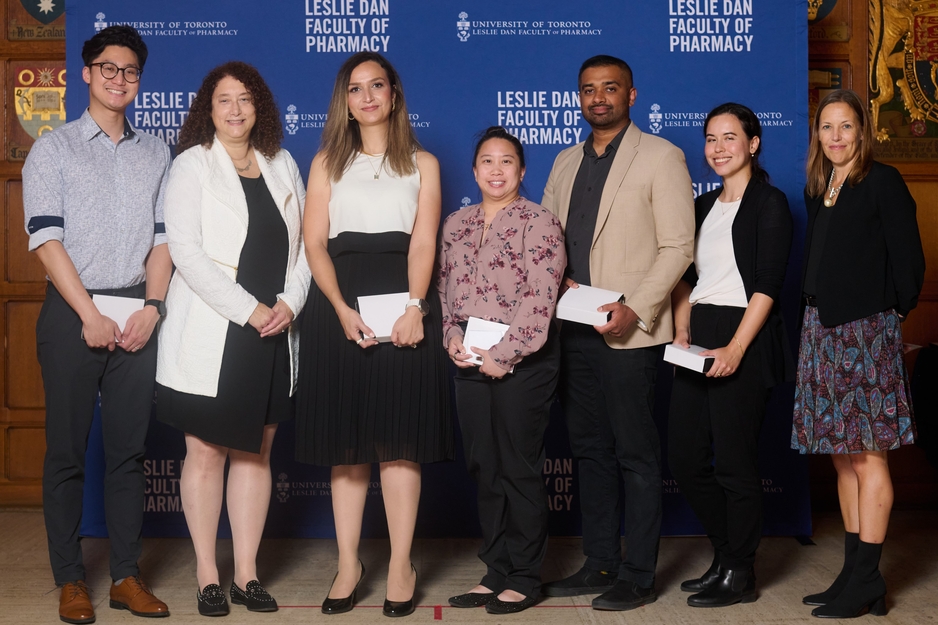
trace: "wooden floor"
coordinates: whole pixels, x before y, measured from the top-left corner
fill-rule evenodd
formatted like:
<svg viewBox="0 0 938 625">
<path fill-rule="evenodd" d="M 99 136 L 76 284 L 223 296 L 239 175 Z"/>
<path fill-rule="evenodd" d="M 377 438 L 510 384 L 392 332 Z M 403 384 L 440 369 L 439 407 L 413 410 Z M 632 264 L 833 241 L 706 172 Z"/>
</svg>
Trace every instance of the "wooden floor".
<svg viewBox="0 0 938 625">
<path fill-rule="evenodd" d="M 417 540 L 413 560 L 419 572 L 418 593 L 419 609 L 403 623 L 559 624 L 659 624 L 663 625 L 820 623 L 799 600 L 804 594 L 824 590 L 839 570 L 842 559 L 842 528 L 837 517 L 825 515 L 815 518 L 815 546 L 803 546 L 793 538 L 764 538 L 757 561 L 759 600 L 751 604 L 710 610 L 689 608 L 679 582 L 704 572 L 711 556 L 705 538 L 663 538 L 657 580 L 658 602 L 630 612 L 598 612 L 589 608 L 590 597 L 548 599 L 521 614 L 501 617 L 487 615 L 483 609 L 462 610 L 449 607 L 445 599 L 475 586 L 484 571 L 476 556 L 476 540 Z M 140 563 L 145 577 L 171 609 L 171 619 L 155 623 L 223 623 L 227 625 L 281 623 L 390 624 L 381 613 L 388 547 L 384 541 L 364 541 L 361 555 L 368 571 L 356 609 L 347 614 L 327 617 L 318 610 L 334 574 L 336 550 L 331 540 L 268 540 L 262 543 L 259 564 L 260 579 L 282 606 L 275 614 L 253 614 L 236 605 L 229 616 L 211 621 L 197 614 L 194 554 L 188 539 L 147 539 Z M 881 566 L 889 588 L 888 603 L 890 611 L 887 617 L 864 616 L 861 621 L 878 625 L 938 623 L 938 512 L 904 512 L 894 514 Z M 58 595 L 50 573 L 41 511 L 0 511 L 0 624 L 56 623 Z M 108 607 L 107 540 L 87 539 L 82 542 L 98 623 L 155 624 Z M 552 539 L 544 567 L 544 579 L 551 580 L 576 572 L 582 562 L 579 539 Z M 219 552 L 223 585 L 227 590 L 232 574 L 230 541 L 220 541 Z"/>
</svg>

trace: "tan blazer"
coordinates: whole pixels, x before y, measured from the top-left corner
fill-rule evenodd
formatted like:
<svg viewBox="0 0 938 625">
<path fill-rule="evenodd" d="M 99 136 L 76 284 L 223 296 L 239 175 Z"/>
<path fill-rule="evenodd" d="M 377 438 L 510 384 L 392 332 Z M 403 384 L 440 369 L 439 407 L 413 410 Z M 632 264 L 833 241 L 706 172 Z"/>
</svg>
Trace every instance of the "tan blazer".
<svg viewBox="0 0 938 625">
<path fill-rule="evenodd" d="M 693 259 L 695 226 L 692 184 L 682 151 L 666 140 L 643 132 L 632 122 L 616 152 L 602 195 L 590 255 L 591 286 L 622 292 L 628 304 L 648 330 L 642 330 L 637 324 L 622 338 L 605 335 L 606 344 L 617 349 L 637 348 L 662 344 L 673 340 L 673 323 L 669 295 Z M 574 181 L 583 158 L 583 142 L 561 152 L 557 157 L 550 173 L 541 204 L 558 216 L 565 227 L 567 221 Z"/>
</svg>

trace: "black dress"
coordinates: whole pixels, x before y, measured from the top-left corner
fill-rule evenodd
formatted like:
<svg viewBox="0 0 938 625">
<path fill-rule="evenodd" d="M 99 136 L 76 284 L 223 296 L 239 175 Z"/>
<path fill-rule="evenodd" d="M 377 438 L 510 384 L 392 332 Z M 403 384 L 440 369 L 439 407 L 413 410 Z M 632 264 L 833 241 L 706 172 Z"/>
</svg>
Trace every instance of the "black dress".
<svg viewBox="0 0 938 625">
<path fill-rule="evenodd" d="M 181 392 L 158 384 L 157 419 L 212 444 L 254 453 L 261 452 L 264 425 L 285 421 L 292 417 L 293 405 L 290 397 L 291 375 L 287 332 L 264 338 L 249 324 L 241 326 L 229 321 L 219 378 L 217 397 L 209 397 Z M 276 296 L 283 291 L 288 260 L 289 239 L 286 226 L 262 176 L 255 179 L 240 177 L 248 207 L 249 223 L 246 238 L 241 252 L 236 282 L 261 302 L 271 307 L 276 304 Z"/>
<path fill-rule="evenodd" d="M 422 463 L 453 459 L 454 448 L 447 361 L 443 346 L 440 302 L 431 283 L 427 297 L 431 311 L 423 320 L 424 339 L 413 350 L 384 343 L 364 349 L 347 339 L 333 307 L 313 281 L 302 321 L 296 427 L 296 460 L 306 463 L 329 466 L 404 460 Z M 408 253 L 411 234 L 402 231 L 368 232 L 384 211 L 397 210 L 391 206 L 395 198 L 416 216 L 416 186 L 412 177 L 399 178 L 387 172 L 378 181 L 367 163 L 358 159 L 333 187 L 333 204 L 341 191 L 348 192 L 351 186 L 365 195 L 353 206 L 330 206 L 330 211 L 352 209 L 369 223 L 357 224 L 329 239 L 328 250 L 335 268 L 339 288 L 348 305 L 354 308 L 358 296 L 408 291 Z"/>
</svg>

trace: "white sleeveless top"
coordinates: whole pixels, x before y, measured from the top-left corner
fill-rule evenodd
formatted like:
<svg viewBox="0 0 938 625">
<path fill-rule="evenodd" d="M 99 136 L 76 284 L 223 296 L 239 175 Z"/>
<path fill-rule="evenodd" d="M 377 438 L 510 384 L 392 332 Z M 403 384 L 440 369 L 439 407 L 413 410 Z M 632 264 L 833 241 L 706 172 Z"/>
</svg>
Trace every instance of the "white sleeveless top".
<svg viewBox="0 0 938 625">
<path fill-rule="evenodd" d="M 343 232 L 377 233 L 397 231 L 411 234 L 415 223 L 420 185 L 419 171 L 404 177 L 398 177 L 383 160 L 383 155 L 371 156 L 360 152 L 340 180 L 332 183 L 329 210 L 330 225 L 329 238 L 334 238 Z"/>
</svg>

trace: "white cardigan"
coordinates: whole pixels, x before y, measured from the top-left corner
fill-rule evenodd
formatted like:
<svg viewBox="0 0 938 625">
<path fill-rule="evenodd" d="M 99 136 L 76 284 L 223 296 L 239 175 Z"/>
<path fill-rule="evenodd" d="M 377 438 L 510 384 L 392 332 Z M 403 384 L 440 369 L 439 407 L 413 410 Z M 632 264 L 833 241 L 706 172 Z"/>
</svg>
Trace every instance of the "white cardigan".
<svg viewBox="0 0 938 625">
<path fill-rule="evenodd" d="M 248 209 L 240 181 L 231 159 L 216 136 L 211 149 L 196 145 L 178 156 L 172 166 L 165 194 L 164 217 L 170 252 L 176 270 L 171 281 L 166 301 L 167 313 L 160 330 L 156 380 L 161 384 L 185 393 L 216 397 L 229 320 L 243 327 L 259 302 L 235 281 L 242 248 L 247 235 Z M 311 278 L 301 237 L 305 189 L 296 164 L 287 150 L 280 150 L 271 162 L 255 150 L 254 156 L 272 196 L 286 224 L 289 240 L 289 252 L 284 292 L 277 295 L 297 316 L 305 303 Z M 290 325 L 289 336 L 292 378 L 291 396 L 296 386 L 299 335 L 296 323 Z"/>
</svg>

